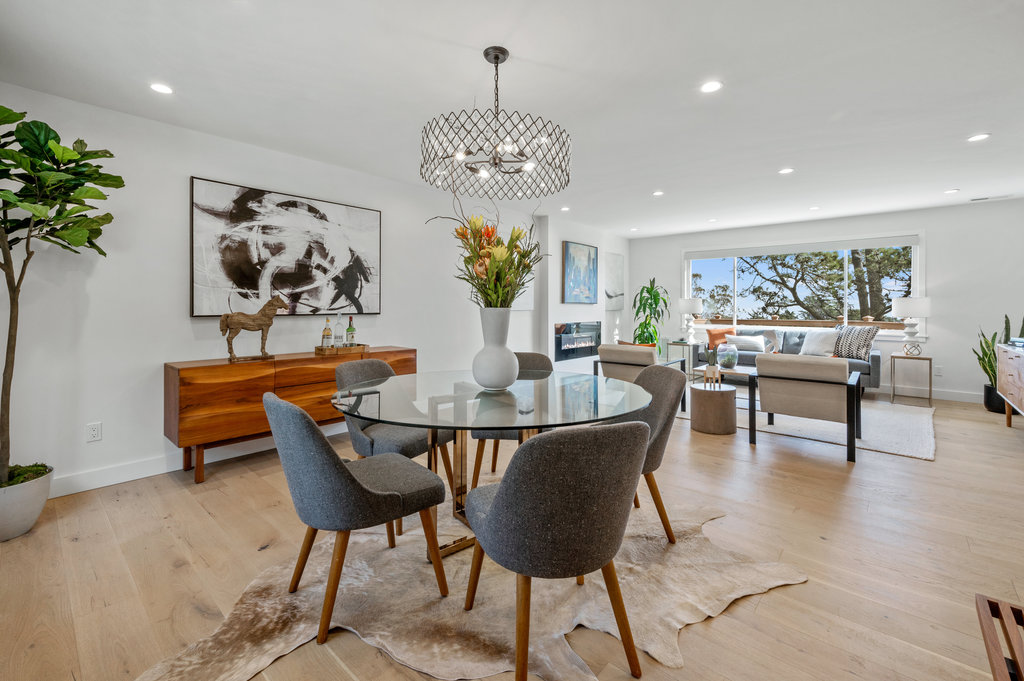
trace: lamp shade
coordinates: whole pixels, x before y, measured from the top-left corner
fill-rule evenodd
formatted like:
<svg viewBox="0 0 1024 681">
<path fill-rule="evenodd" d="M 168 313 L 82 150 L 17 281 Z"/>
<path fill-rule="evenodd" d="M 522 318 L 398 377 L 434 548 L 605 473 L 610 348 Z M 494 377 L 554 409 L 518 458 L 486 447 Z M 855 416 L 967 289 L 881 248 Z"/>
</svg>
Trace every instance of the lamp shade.
<svg viewBox="0 0 1024 681">
<path fill-rule="evenodd" d="M 699 314 L 703 312 L 703 300 L 699 298 L 680 298 L 678 302 L 678 309 L 681 314 Z"/>
<path fill-rule="evenodd" d="M 931 306 L 930 298 L 926 297 L 912 297 L 910 298 L 897 298 L 892 300 L 892 309 L 893 315 L 899 318 L 924 318 L 930 316 Z"/>
</svg>

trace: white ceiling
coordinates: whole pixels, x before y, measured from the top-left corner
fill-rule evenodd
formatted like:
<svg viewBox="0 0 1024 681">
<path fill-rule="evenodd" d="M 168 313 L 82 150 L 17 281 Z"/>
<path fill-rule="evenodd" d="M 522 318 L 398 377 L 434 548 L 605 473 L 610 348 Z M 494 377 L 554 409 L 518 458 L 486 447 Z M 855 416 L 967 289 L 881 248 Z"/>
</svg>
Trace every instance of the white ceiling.
<svg viewBox="0 0 1024 681">
<path fill-rule="evenodd" d="M 569 129 L 574 147 L 573 181 L 565 191 L 542 201 L 538 213 L 554 213 L 569 205 L 571 220 L 634 237 L 962 203 L 976 197 L 1024 196 L 1024 3 L 1019 0 L 507 0 L 503 2 L 306 0 L 5 0 L 0 11 L 0 80 L 72 99 L 418 184 L 420 129 L 428 119 L 448 111 L 491 104 L 493 72 L 480 54 L 491 43 L 508 47 L 512 56 L 501 69 L 502 107 L 544 116 Z M 710 96 L 699 93 L 699 84 L 716 77 L 726 88 Z M 176 92 L 168 97 L 151 92 L 150 82 L 168 83 Z M 969 134 L 992 132 L 986 142 L 968 144 Z M 777 175 L 787 165 L 797 172 Z"/>
</svg>

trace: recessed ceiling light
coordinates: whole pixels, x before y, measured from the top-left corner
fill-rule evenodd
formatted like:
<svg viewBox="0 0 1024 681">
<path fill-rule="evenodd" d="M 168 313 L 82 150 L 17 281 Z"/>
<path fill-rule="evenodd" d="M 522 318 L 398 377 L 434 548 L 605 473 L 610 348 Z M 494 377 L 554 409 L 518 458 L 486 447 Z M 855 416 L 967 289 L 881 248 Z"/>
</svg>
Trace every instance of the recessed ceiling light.
<svg viewBox="0 0 1024 681">
<path fill-rule="evenodd" d="M 659 190 L 657 191 L 652 192 L 652 195 L 656 197 L 662 196 L 664 193 L 663 191 Z"/>
<path fill-rule="evenodd" d="M 152 90 L 162 94 L 169 94 L 173 93 L 172 88 L 164 84 L 160 83 L 152 83 L 150 86 Z"/>
<path fill-rule="evenodd" d="M 714 80 L 703 83 L 700 87 L 700 91 L 703 93 L 712 93 L 722 89 L 723 83 L 719 81 Z"/>
<path fill-rule="evenodd" d="M 717 222 L 717 218 L 712 218 L 708 220 L 709 223 L 713 223 Z"/>
<path fill-rule="evenodd" d="M 820 210 L 820 207 L 818 206 L 812 206 L 808 208 L 810 209 L 808 210 L 815 211 Z"/>
<path fill-rule="evenodd" d="M 790 167 L 786 167 L 779 170 L 777 174 L 782 174 L 784 175 L 793 173 L 795 169 Z"/>
<path fill-rule="evenodd" d="M 957 188 L 953 188 L 944 191 L 945 194 L 953 194 L 957 193 L 961 190 Z"/>
<path fill-rule="evenodd" d="M 982 141 L 987 139 L 992 135 L 989 133 L 979 133 L 967 138 L 967 142 L 977 142 Z"/>
<path fill-rule="evenodd" d="M 629 229 L 630 232 L 634 232 L 638 231 L 638 228 L 634 227 Z"/>
<path fill-rule="evenodd" d="M 567 212 L 571 209 L 567 206 L 564 206 L 560 208 L 562 212 Z"/>
</svg>

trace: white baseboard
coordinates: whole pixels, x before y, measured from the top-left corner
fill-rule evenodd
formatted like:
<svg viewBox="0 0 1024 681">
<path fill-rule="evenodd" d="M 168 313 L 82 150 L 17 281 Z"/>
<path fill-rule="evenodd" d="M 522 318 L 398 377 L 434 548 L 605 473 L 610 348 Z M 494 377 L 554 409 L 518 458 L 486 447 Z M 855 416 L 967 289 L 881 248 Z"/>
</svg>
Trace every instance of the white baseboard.
<svg viewBox="0 0 1024 681">
<path fill-rule="evenodd" d="M 174 471 L 191 476 L 181 471 L 181 450 L 177 448 L 169 448 L 159 455 L 97 468 L 61 474 L 57 469 L 51 484 L 50 498 L 58 497 L 90 490 Z M 228 446 L 205 450 L 204 462 L 208 464 L 266 450 L 274 447 L 273 439 L 268 437 Z M 345 422 L 322 427 L 323 432 L 328 436 L 348 431 Z"/>
<path fill-rule="evenodd" d="M 980 392 L 953 390 L 933 389 L 933 399 L 974 403 L 983 403 L 983 394 Z M 896 387 L 897 396 L 928 398 L 928 390 L 919 386 L 898 385 Z M 888 397 L 891 393 L 891 385 L 883 384 L 878 388 L 870 391 Z"/>
</svg>

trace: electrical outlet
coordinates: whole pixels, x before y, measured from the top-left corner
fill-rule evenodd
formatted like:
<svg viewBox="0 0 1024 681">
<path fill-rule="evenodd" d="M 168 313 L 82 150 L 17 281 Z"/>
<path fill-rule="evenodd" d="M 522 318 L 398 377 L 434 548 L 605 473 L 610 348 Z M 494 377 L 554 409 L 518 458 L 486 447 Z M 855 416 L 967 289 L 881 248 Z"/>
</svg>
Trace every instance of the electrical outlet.
<svg viewBox="0 0 1024 681">
<path fill-rule="evenodd" d="M 936 365 L 934 369 L 934 374 L 937 378 L 943 376 L 943 366 L 939 365 Z"/>
<path fill-rule="evenodd" d="M 86 424 L 86 442 L 102 441 L 102 422 L 94 422 Z"/>
</svg>

